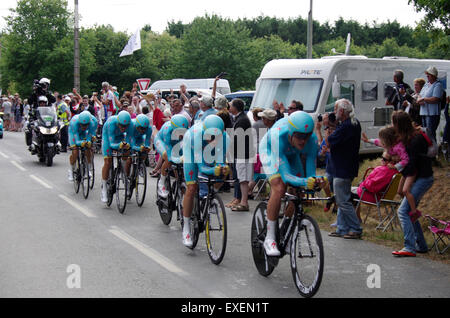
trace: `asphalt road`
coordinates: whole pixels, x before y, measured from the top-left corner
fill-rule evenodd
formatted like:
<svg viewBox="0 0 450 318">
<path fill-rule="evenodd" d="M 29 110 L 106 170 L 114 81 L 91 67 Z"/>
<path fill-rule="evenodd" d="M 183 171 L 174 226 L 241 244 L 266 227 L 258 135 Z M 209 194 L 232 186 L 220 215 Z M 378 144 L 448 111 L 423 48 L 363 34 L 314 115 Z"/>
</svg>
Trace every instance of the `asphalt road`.
<svg viewBox="0 0 450 318">
<path fill-rule="evenodd" d="M 250 229 L 252 212 L 227 212 L 229 233 L 226 254 L 221 266 L 212 265 L 207 254 L 204 236 L 200 236 L 199 245 L 193 252 L 182 246 L 180 226 L 174 219 L 169 227 L 162 224 L 155 202 L 156 179 L 150 178 L 146 201 L 140 209 L 132 199 L 124 215 L 119 214 L 113 202 L 112 208 L 106 208 L 100 201 L 100 171 L 103 159 L 96 155 L 96 185 L 87 200 L 74 192 L 72 184 L 67 181 L 68 154 L 61 154 L 55 158 L 53 167 L 46 167 L 26 150 L 23 133 L 6 133 L 0 144 L 0 297 L 52 297 L 75 298 L 79 297 L 152 298 L 300 298 L 293 282 L 288 257 L 282 259 L 272 275 L 266 279 L 259 275 L 253 263 L 250 245 Z M 316 297 L 331 298 L 353 297 L 357 298 L 374 297 L 386 298 L 407 297 L 450 297 L 450 266 L 421 258 L 400 259 L 391 257 L 391 249 L 365 242 L 330 238 L 322 231 L 325 249 L 325 267 L 322 285 Z M 373 264 L 380 269 L 380 285 L 374 287 L 367 283 Z M 230 194 L 223 194 L 224 203 L 230 200 Z M 251 201 L 251 210 L 257 202 Z"/>
</svg>

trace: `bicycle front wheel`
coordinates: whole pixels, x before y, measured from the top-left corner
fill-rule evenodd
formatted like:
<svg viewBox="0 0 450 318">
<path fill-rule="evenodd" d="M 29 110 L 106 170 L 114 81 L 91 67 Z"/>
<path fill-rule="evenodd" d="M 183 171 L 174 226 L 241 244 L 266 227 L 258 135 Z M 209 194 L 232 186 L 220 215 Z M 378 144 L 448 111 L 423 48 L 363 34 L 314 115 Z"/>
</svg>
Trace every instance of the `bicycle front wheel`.
<svg viewBox="0 0 450 318">
<path fill-rule="evenodd" d="M 294 281 L 299 292 L 302 296 L 308 298 L 314 296 L 317 292 L 320 286 L 322 278 L 324 265 L 324 256 L 322 239 L 319 227 L 316 221 L 308 215 L 305 215 L 299 220 L 292 236 L 290 252 L 291 262 L 291 267 Z"/>
<path fill-rule="evenodd" d="M 88 170 L 90 171 L 89 186 L 91 190 L 94 188 L 95 176 L 94 158 L 92 156 L 92 162 L 88 165 L 89 169 Z"/>
<path fill-rule="evenodd" d="M 89 195 L 90 185 L 90 179 L 88 166 L 86 157 L 84 156 L 82 156 L 81 167 L 80 166 L 81 174 L 81 182 L 83 191 L 83 195 L 85 199 L 87 199 Z"/>
<path fill-rule="evenodd" d="M 72 169 L 73 173 L 73 182 L 75 193 L 77 193 L 78 194 L 80 189 L 81 179 L 80 162 L 78 158 L 75 162 L 74 168 Z"/>
<path fill-rule="evenodd" d="M 211 260 L 215 265 L 219 265 L 222 261 L 224 257 L 226 248 L 227 240 L 227 221 L 226 217 L 225 208 L 222 200 L 219 195 L 214 195 L 214 197 L 208 208 L 205 232 L 207 249 L 209 256 Z"/>
<path fill-rule="evenodd" d="M 192 244 L 191 250 L 195 249 L 196 245 L 197 245 L 200 233 L 200 218 L 199 216 L 201 212 L 200 209 L 200 204 L 198 198 L 194 198 L 194 204 L 192 213 L 190 221 L 190 232 L 192 236 L 193 246 Z"/>
<path fill-rule="evenodd" d="M 127 192 L 128 180 L 123 169 L 120 166 L 120 162 L 119 164 L 119 168 L 116 177 L 116 201 L 117 207 L 120 213 L 124 214 L 127 202 Z"/>
<path fill-rule="evenodd" d="M 142 207 L 145 200 L 147 183 L 147 173 L 145 164 L 142 161 L 137 167 L 135 183 L 136 200 L 138 207 Z"/>
<path fill-rule="evenodd" d="M 251 243 L 252 253 L 255 265 L 258 271 L 262 276 L 267 277 L 272 273 L 277 264 L 278 259 L 273 258 L 269 259 L 265 252 L 264 247 L 264 243 L 267 233 L 267 202 L 261 202 L 255 210 L 253 217 L 251 231 Z"/>
<path fill-rule="evenodd" d="M 106 202 L 107 207 L 110 207 L 112 203 L 114 194 L 115 192 L 116 185 L 115 184 L 115 176 L 117 172 L 117 170 L 111 167 L 109 174 L 109 177 L 107 181 L 107 204 Z"/>
</svg>

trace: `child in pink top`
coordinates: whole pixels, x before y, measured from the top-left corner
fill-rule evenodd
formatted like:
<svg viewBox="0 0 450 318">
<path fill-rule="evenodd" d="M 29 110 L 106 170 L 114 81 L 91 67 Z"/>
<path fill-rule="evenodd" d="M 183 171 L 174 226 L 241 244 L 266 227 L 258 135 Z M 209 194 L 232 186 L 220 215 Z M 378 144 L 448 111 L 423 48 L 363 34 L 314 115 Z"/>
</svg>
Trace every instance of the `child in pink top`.
<svg viewBox="0 0 450 318">
<path fill-rule="evenodd" d="M 379 139 L 375 139 L 369 140 L 364 132 L 362 135 L 362 140 L 367 143 L 371 143 L 383 148 L 393 157 L 398 157 L 400 161 L 396 165 L 390 163 L 388 167 L 395 168 L 402 173 L 402 178 L 399 185 L 398 192 L 401 195 L 405 195 L 411 208 L 410 215 L 416 215 L 418 211 L 416 209 L 415 199 L 411 193 L 410 190 L 415 181 L 416 175 L 415 171 L 412 171 L 411 167 L 409 164 L 409 157 L 404 144 L 399 139 L 393 126 L 389 126 L 381 129 L 379 132 Z"/>
</svg>

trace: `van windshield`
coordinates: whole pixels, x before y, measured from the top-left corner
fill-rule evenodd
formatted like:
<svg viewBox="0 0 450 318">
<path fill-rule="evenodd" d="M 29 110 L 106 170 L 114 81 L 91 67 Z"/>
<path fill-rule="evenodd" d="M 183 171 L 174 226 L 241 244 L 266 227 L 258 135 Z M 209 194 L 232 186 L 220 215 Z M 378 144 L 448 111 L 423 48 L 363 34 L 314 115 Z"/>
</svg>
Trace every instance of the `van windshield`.
<svg viewBox="0 0 450 318">
<path fill-rule="evenodd" d="M 271 108 L 275 99 L 279 103 L 283 103 L 286 109 L 287 109 L 293 100 L 300 101 L 304 106 L 304 111 L 309 112 L 314 112 L 317 106 L 322 88 L 323 84 L 323 79 L 263 79 L 261 82 L 253 100 L 252 108 Z"/>
</svg>

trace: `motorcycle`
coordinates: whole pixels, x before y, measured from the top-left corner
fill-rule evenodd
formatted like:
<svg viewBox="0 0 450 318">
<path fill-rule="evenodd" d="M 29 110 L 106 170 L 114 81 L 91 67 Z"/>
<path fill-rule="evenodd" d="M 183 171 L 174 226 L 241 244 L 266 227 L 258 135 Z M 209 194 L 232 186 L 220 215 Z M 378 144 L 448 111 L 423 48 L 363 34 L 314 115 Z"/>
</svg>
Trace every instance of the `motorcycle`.
<svg viewBox="0 0 450 318">
<path fill-rule="evenodd" d="M 47 166 L 53 166 L 53 159 L 55 155 L 60 153 L 59 133 L 64 124 L 59 121 L 58 120 L 56 112 L 53 107 L 38 107 L 36 111 L 36 119 L 30 126 L 32 133 L 32 143 L 30 149 L 31 155 L 37 154 L 40 162 L 45 162 Z"/>
</svg>

